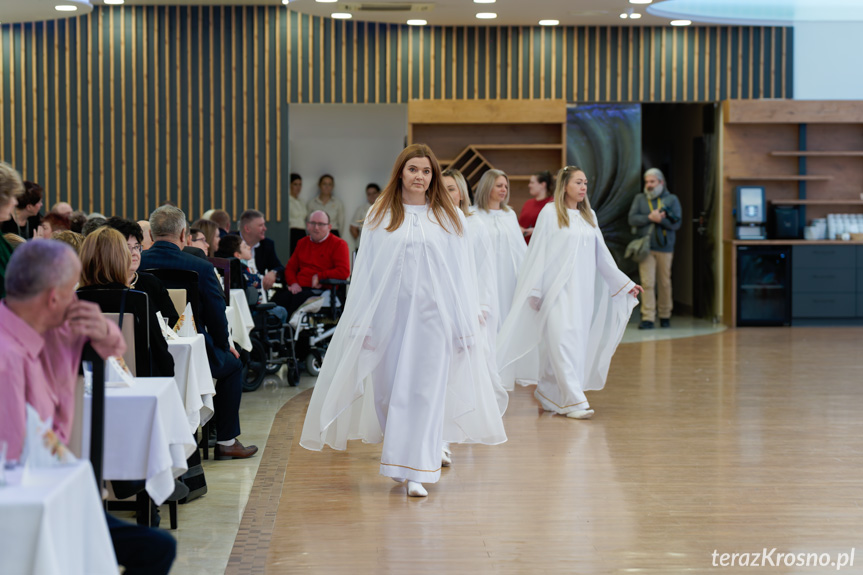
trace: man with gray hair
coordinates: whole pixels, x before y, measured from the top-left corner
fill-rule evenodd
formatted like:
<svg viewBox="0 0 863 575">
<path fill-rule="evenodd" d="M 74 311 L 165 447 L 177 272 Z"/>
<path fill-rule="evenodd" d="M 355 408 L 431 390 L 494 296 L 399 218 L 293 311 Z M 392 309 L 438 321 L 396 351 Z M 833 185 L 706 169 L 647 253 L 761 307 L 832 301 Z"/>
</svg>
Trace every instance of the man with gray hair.
<svg viewBox="0 0 863 575">
<path fill-rule="evenodd" d="M 18 459 L 23 446 L 26 418 L 25 404 L 33 406 L 43 420 L 52 419 L 53 429 L 61 441 L 68 442 L 75 408 L 74 392 L 84 344 L 89 340 L 101 357 L 122 356 L 126 346 L 119 328 L 104 318 L 97 304 L 77 299 L 75 288 L 81 273 L 81 265 L 75 252 L 66 244 L 53 240 L 36 239 L 22 245 L 15 250 L 7 268 L 6 297 L 0 304 L 0 371 L 3 379 L 0 388 L 0 438 L 8 443 L 7 458 Z"/>
<path fill-rule="evenodd" d="M 242 393 L 243 374 L 238 352 L 233 347 L 229 340 L 224 292 L 214 272 L 213 265 L 208 261 L 183 252 L 182 248 L 186 245 L 186 217 L 183 211 L 170 205 L 163 205 L 152 213 L 149 220 L 151 232 L 154 242 L 150 249 L 142 253 L 140 269 L 167 269 L 196 271 L 198 275 L 199 317 L 195 317 L 197 330 L 204 335 L 212 375 L 217 380 L 214 400 L 217 441 L 215 449 L 215 460 L 252 457 L 257 451 L 257 446 L 244 447 L 236 438 L 240 433 L 239 410 Z"/>
<path fill-rule="evenodd" d="M 661 327 L 670 327 L 670 319 L 673 307 L 671 276 L 671 271 L 676 234 L 681 225 L 681 206 L 678 197 L 668 191 L 663 173 L 658 168 L 650 168 L 645 172 L 643 193 L 637 194 L 634 199 L 627 219 L 637 236 L 650 235 L 650 251 L 647 258 L 639 264 L 640 282 L 644 289 L 641 304 L 641 322 L 638 329 L 654 329 L 657 313 L 657 283 L 659 288 L 658 292 L 658 313 Z"/>
</svg>

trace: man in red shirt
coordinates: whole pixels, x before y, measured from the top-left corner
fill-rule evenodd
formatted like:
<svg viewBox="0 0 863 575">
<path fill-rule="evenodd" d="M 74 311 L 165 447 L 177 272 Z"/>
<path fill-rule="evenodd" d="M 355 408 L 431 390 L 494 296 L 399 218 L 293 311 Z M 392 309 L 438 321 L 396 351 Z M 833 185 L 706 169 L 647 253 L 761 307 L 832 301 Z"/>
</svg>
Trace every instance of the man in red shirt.
<svg viewBox="0 0 863 575">
<path fill-rule="evenodd" d="M 346 280 L 350 274 L 349 251 L 346 241 L 330 233 L 331 227 L 328 214 L 323 211 L 315 211 L 308 215 L 306 225 L 308 235 L 300 240 L 285 268 L 285 278 L 288 289 L 282 304 L 288 311 L 289 317 L 303 303 L 311 297 L 320 295 L 324 288 L 320 281 L 328 279 Z"/>
</svg>

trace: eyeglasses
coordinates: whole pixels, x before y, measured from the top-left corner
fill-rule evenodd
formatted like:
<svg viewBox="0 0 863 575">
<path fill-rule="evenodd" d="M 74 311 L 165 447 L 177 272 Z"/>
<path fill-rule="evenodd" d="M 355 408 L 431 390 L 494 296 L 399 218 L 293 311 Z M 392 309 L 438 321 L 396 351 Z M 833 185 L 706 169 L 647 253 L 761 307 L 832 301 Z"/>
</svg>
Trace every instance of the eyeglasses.
<svg viewBox="0 0 863 575">
<path fill-rule="evenodd" d="M 139 243 L 139 245 L 131 246 L 129 248 L 130 252 L 135 253 L 141 254 L 142 252 L 142 247 Z"/>
<path fill-rule="evenodd" d="M 330 225 L 329 223 L 312 222 L 308 222 L 308 225 L 315 227 L 324 227 Z"/>
<path fill-rule="evenodd" d="M 206 242 L 206 237 L 204 236 L 200 236 L 192 239 L 192 243 L 202 242 Z"/>
</svg>

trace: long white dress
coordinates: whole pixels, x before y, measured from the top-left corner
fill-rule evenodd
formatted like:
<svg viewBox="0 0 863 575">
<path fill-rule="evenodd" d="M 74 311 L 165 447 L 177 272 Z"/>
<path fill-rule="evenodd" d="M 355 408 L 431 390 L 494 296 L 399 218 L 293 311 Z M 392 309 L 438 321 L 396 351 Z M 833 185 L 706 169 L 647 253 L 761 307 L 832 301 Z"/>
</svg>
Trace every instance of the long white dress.
<svg viewBox="0 0 863 575">
<path fill-rule="evenodd" d="M 484 210 L 474 207 L 470 210 L 486 225 L 495 254 L 495 259 L 497 275 L 498 303 L 501 322 L 505 319 L 511 307 L 519 272 L 527 250 L 527 245 L 518 223 L 517 217 L 514 210 Z"/>
<path fill-rule="evenodd" d="M 637 299 L 627 293 L 636 285 L 619 270 L 597 227 L 591 226 L 577 210 L 568 210 L 570 225 L 565 228 L 559 228 L 554 203 L 550 203 L 541 210 L 519 280 L 512 310 L 499 334 L 497 353 L 504 384 L 511 386 L 514 379 L 513 368 L 530 350 L 539 349 L 538 383 L 535 395 L 545 409 L 563 414 L 590 408 L 584 392 L 604 388 L 611 359 L 620 341 Z"/>
<path fill-rule="evenodd" d="M 492 385 L 481 380 L 486 365 L 481 346 L 477 345 L 480 312 L 475 290 L 464 288 L 476 285 L 475 266 L 468 236 L 445 231 L 426 206 L 405 206 L 405 220 L 397 230 L 388 233 L 389 215 L 374 229 L 366 223 L 345 310 L 329 347 L 313 392 L 300 443 L 308 449 L 321 450 L 325 444 L 342 451 L 350 438 L 373 443 L 383 441 L 380 474 L 420 482 L 436 482 L 440 474 L 443 441 L 495 444 L 506 440 L 499 408 Z"/>
</svg>

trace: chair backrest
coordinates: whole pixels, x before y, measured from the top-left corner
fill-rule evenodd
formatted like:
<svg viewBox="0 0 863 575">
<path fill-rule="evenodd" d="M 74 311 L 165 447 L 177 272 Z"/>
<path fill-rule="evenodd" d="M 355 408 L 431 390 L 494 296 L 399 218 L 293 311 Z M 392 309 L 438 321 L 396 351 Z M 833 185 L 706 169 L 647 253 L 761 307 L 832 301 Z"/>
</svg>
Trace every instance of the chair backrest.
<svg viewBox="0 0 863 575">
<path fill-rule="evenodd" d="M 230 285 L 231 289 L 245 289 L 246 286 L 245 277 L 242 271 L 242 263 L 238 258 L 230 257 L 231 258 L 226 258 L 229 263 L 231 275 L 230 278 Z"/>
<path fill-rule="evenodd" d="M 223 285 L 226 302 L 230 303 L 231 275 L 231 268 L 229 260 L 225 258 L 213 257 L 209 257 L 208 259 L 213 265 L 215 269 L 219 271 Z"/>
<path fill-rule="evenodd" d="M 183 289 L 186 293 L 186 302 L 191 305 L 195 323 L 199 330 L 202 329 L 202 323 L 199 312 L 199 304 L 198 273 L 192 270 L 178 269 L 152 269 L 142 270 L 159 278 L 167 289 Z M 185 307 L 178 312 L 182 314 Z"/>
<path fill-rule="evenodd" d="M 178 315 L 182 315 L 185 309 L 186 305 L 186 289 L 167 289 L 175 309 L 177 311 Z"/>
<path fill-rule="evenodd" d="M 113 320 L 118 322 L 122 305 L 125 313 L 122 329 L 127 343 L 127 351 L 123 358 L 135 377 L 150 377 L 152 372 L 149 342 L 150 311 L 148 297 L 146 293 L 134 290 L 110 289 L 80 290 L 77 295 L 80 299 L 97 303 L 104 314 L 112 314 Z M 125 291 L 125 304 L 121 301 Z M 133 334 L 126 335 L 130 329 Z"/>
</svg>

